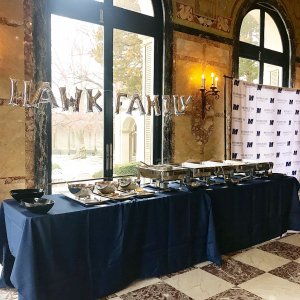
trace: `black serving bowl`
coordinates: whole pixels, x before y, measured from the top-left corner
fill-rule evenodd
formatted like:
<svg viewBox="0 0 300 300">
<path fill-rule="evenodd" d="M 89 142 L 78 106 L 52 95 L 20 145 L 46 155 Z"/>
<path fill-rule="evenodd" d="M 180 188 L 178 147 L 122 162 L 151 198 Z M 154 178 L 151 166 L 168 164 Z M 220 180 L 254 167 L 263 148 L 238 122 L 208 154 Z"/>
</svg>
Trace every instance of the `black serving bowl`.
<svg viewBox="0 0 300 300">
<path fill-rule="evenodd" d="M 43 198 L 34 198 L 29 201 L 30 198 L 28 199 L 29 198 L 25 199 L 20 202 L 22 206 L 33 213 L 41 214 L 45 214 L 52 208 L 54 204 L 54 200 L 47 199 Z M 23 201 L 26 200 L 28 201 Z"/>
<path fill-rule="evenodd" d="M 19 202 L 23 200 L 24 199 L 31 199 L 43 197 L 44 193 L 43 189 L 14 189 L 16 190 L 11 190 L 10 193 L 13 198 Z"/>
</svg>

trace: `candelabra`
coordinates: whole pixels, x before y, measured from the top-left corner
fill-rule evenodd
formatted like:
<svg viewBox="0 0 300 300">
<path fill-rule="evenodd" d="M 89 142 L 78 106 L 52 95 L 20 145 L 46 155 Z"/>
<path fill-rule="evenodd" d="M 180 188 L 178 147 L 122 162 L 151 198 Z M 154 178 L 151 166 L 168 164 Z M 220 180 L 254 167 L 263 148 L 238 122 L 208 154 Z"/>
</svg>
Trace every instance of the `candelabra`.
<svg viewBox="0 0 300 300">
<path fill-rule="evenodd" d="M 202 109 L 202 119 L 204 119 L 206 114 L 206 110 L 207 100 L 208 97 L 212 97 L 216 100 L 219 99 L 219 92 L 220 92 L 217 87 L 218 81 L 218 77 L 215 77 L 214 73 L 211 73 L 212 83 L 209 89 L 206 89 L 205 84 L 206 79 L 205 78 L 204 73 L 202 76 L 202 85 L 200 89 L 201 105 Z"/>
</svg>

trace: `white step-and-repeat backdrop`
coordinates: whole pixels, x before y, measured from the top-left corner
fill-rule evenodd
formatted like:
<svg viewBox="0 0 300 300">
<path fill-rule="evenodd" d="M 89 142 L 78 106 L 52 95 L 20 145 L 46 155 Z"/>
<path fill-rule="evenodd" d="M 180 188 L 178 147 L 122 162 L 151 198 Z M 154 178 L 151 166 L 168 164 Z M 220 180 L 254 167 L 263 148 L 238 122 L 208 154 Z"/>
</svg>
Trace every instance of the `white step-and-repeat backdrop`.
<svg viewBox="0 0 300 300">
<path fill-rule="evenodd" d="M 283 173 L 300 178 L 300 91 L 295 89 L 278 88 L 255 84 L 235 79 L 233 79 L 232 98 L 231 150 L 231 159 L 246 159 L 264 161 L 272 161 L 274 164 L 273 172 Z"/>
</svg>

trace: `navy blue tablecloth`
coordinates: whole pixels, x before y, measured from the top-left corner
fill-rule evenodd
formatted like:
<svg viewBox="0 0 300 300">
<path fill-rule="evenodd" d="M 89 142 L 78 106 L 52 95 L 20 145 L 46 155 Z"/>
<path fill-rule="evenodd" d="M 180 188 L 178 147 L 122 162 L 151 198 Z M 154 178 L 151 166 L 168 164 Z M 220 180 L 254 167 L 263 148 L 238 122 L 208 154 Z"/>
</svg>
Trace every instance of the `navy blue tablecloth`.
<svg viewBox="0 0 300 300">
<path fill-rule="evenodd" d="M 3 265 L 0 286 L 14 286 L 19 291 L 19 300 L 92 300 L 112 293 L 123 288 L 135 279 L 156 276 L 177 271 L 203 261 L 210 260 L 220 265 L 221 260 L 216 244 L 212 212 L 211 199 L 205 191 L 191 192 L 178 192 L 162 193 L 150 199 L 137 199 L 86 208 L 62 195 L 46 196 L 56 201 L 54 207 L 45 215 L 34 215 L 21 206 L 14 200 L 5 200 L 0 207 L 0 257 Z"/>
<path fill-rule="evenodd" d="M 275 177 L 265 180 L 255 180 L 247 181 L 241 184 L 228 186 L 218 185 L 206 190 L 212 201 L 215 229 L 219 250 L 222 254 L 246 248 L 274 238 L 280 236 L 288 230 L 300 231 L 300 206 L 298 194 L 299 186 L 299 182 L 293 177 L 284 176 L 280 177 Z"/>
</svg>

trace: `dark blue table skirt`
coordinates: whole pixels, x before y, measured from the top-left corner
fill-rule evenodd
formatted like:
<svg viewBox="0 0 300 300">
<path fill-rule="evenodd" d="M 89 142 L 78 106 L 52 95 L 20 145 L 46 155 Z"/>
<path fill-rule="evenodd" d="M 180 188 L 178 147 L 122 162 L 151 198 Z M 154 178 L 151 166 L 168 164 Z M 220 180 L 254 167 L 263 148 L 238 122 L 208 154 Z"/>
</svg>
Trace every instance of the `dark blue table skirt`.
<svg viewBox="0 0 300 300">
<path fill-rule="evenodd" d="M 300 231 L 300 207 L 298 194 L 299 184 L 295 177 L 285 177 L 269 180 L 253 180 L 239 185 L 225 186 L 216 186 L 206 191 L 212 200 L 215 229 L 219 250 L 222 254 L 246 248 L 274 238 L 280 236 L 288 230 Z"/>
<path fill-rule="evenodd" d="M 0 207 L 0 257 L 3 263 L 3 272 L 1 278 L 1 286 L 13 286 L 18 289 L 20 300 L 87 300 L 101 297 L 121 289 L 137 278 L 153 277 L 177 271 L 203 261 L 210 260 L 220 265 L 220 256 L 216 245 L 210 197 L 204 191 L 192 192 L 169 192 L 149 199 L 132 200 L 87 208 L 61 195 L 48 196 L 56 201 L 54 206 L 47 215 L 35 215 L 26 210 L 13 200 L 5 200 Z"/>
</svg>

